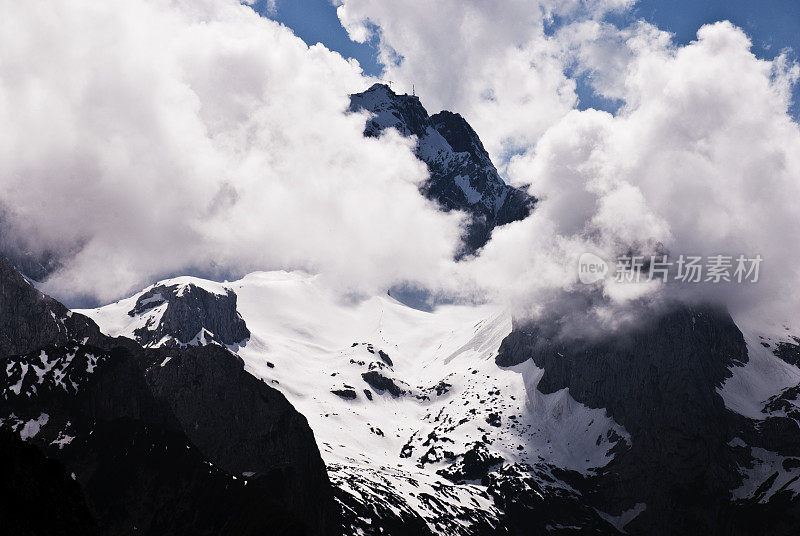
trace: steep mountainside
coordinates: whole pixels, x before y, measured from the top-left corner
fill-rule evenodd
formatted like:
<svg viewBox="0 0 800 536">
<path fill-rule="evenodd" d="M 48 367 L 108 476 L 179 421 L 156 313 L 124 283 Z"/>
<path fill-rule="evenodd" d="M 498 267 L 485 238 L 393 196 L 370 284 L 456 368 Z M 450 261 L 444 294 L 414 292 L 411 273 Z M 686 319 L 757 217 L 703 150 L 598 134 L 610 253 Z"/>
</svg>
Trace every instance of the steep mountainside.
<svg viewBox="0 0 800 536">
<path fill-rule="evenodd" d="M 613 449 L 626 449 L 628 433 L 600 410 L 580 405 L 566 392 L 544 395 L 535 388 L 543 372 L 530 362 L 504 370 L 493 362 L 499 345 L 511 330 L 509 315 L 492 307 L 450 306 L 428 313 L 412 309 L 385 295 L 361 301 L 344 301 L 316 277 L 299 273 L 253 273 L 241 280 L 221 285 L 237 296 L 237 308 L 252 334 L 237 350 L 250 373 L 278 389 L 310 420 L 348 525 L 363 534 L 512 534 L 516 525 L 507 510 L 522 520 L 522 512 L 534 512 L 536 521 L 519 525 L 543 532 L 546 526 L 578 525 L 616 533 L 613 525 L 583 501 L 578 487 L 598 469 L 613 460 Z M 149 291 L 87 313 L 114 336 L 128 333 L 141 323 L 128 321 L 129 306 Z M 206 288 L 214 283 L 195 279 L 191 284 Z M 170 286 L 176 282 L 170 279 L 157 285 Z"/>
<path fill-rule="evenodd" d="M 82 315 L 75 315 L 59 302 L 39 292 L 7 262 L 0 256 L 0 335 L 0 357 L 9 354 L 30 352 L 47 344 L 65 344 L 72 340 L 79 340 L 85 343 L 95 344 L 105 339 L 96 324 Z"/>
<path fill-rule="evenodd" d="M 3 531 L 8 534 L 31 536 L 42 534 L 57 536 L 67 536 L 75 534 L 100 535 L 99 529 L 87 505 L 80 487 L 69 475 L 62 464 L 55 460 L 46 458 L 37 447 L 25 443 L 18 435 L 0 428 L 0 492 L 4 500 L 0 502 L 0 519 L 3 525 Z"/>
<path fill-rule="evenodd" d="M 63 464 L 79 485 L 92 516 L 103 534 L 339 534 L 339 514 L 325 469 L 308 423 L 280 393 L 244 372 L 241 360 L 219 345 L 194 348 L 164 347 L 147 351 L 130 339 L 103 336 L 94 322 L 40 293 L 0 259 L 2 304 L 0 311 L 3 351 L 0 363 L 6 374 L 0 377 L 0 428 L 12 431 Z M 17 479 L 31 478 L 37 468 L 34 456 L 27 467 L 20 467 Z"/>
<path fill-rule="evenodd" d="M 642 509 L 625 529 L 634 534 L 750 534 L 754 526 L 773 534 L 783 533 L 798 521 L 800 512 L 800 421 L 783 411 L 769 412 L 768 399 L 754 398 L 751 385 L 725 386 L 752 363 L 762 369 L 761 383 L 768 383 L 770 369 L 785 377 L 767 388 L 772 398 L 784 397 L 783 410 L 797 407 L 800 370 L 792 369 L 764 350 L 770 343 L 750 345 L 727 313 L 718 309 L 675 306 L 660 315 L 644 316 L 640 324 L 597 340 L 559 336 L 544 324 L 521 324 L 503 341 L 496 362 L 502 366 L 516 366 L 530 359 L 545 371 L 538 387 L 544 394 L 567 389 L 575 399 L 591 407 L 605 407 L 611 417 L 631 434 L 631 448 L 621 452 L 594 477 L 594 488 L 585 499 L 601 509 L 612 503 L 627 509 Z M 764 408 L 749 419 L 735 411 L 731 402 L 742 402 L 742 397 Z M 766 468 L 765 460 L 775 460 Z"/>
<path fill-rule="evenodd" d="M 344 513 L 345 527 L 360 534 L 510 534 L 587 532 L 605 534 L 758 534 L 761 526 L 776 534 L 788 533 L 797 520 L 800 488 L 800 369 L 776 356 L 792 354 L 793 333 L 784 329 L 780 336 L 743 334 L 727 313 L 713 308 L 670 308 L 631 329 L 592 340 L 558 338 L 546 323 L 513 325 L 506 313 L 488 306 L 443 306 L 429 313 L 409 308 L 388 296 L 346 301 L 316 277 L 300 273 L 253 273 L 241 280 L 219 285 L 226 295 L 236 294 L 237 309 L 252 335 L 237 350 L 248 372 L 278 389 L 309 418 Z M 116 304 L 86 312 L 112 335 L 123 335 L 139 323 L 129 321 L 127 304 L 138 301 L 147 291 Z M 181 278 L 184 283 L 207 288 L 214 282 Z M 176 279 L 157 284 L 171 287 Z"/>
<path fill-rule="evenodd" d="M 375 84 L 364 92 L 351 95 L 350 111 L 367 111 L 372 115 L 365 127 L 364 135 L 378 137 L 386 128 L 394 128 L 404 136 L 417 136 L 416 156 L 427 164 L 430 174 L 428 182 L 422 188 L 423 194 L 437 202 L 445 210 L 465 210 L 472 217 L 464 241 L 466 254 L 479 249 L 489 240 L 494 227 L 523 219 L 529 215 L 536 200 L 523 190 L 514 188 L 504 183 L 475 131 L 459 114 L 444 110 L 430 117 L 417 96 L 397 95 L 387 85 Z"/>
</svg>

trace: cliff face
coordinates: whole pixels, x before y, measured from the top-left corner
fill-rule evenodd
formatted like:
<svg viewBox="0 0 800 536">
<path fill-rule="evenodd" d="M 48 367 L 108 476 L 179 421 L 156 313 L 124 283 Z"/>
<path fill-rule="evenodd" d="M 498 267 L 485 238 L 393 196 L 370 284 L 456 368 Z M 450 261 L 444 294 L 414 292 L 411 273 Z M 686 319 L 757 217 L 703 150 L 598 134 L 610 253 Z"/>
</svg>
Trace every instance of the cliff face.
<svg viewBox="0 0 800 536">
<path fill-rule="evenodd" d="M 274 502 L 296 515 L 316 534 L 332 534 L 338 530 L 337 507 L 333 500 L 330 482 L 312 432 L 305 417 L 295 410 L 282 394 L 245 371 L 242 360 L 217 345 L 190 348 L 178 353 L 169 349 L 150 350 L 150 357 L 158 361 L 144 373 L 155 398 L 165 401 L 189 439 L 207 458 L 212 464 L 234 475 L 246 475 L 259 480 Z"/>
<path fill-rule="evenodd" d="M 6 261 L 0 256 L 0 335 L 0 356 L 10 354 L 25 353 L 48 344 L 64 344 L 71 340 L 85 340 L 89 343 L 95 343 L 103 338 L 98 327 L 94 322 L 82 315 L 74 315 L 62 304 L 38 291 Z"/>
<path fill-rule="evenodd" d="M 235 293 L 229 290 L 222 292 L 217 292 L 195 285 L 157 284 L 139 296 L 134 307 L 127 313 L 131 317 L 143 316 L 158 308 L 159 315 L 152 315 L 152 321 L 156 325 L 145 325 L 134 332 L 135 339 L 145 346 L 164 344 L 175 346 L 197 344 L 200 338 L 208 342 L 214 341 L 224 345 L 231 345 L 243 342 L 251 335 L 236 308 L 237 298 Z"/>
<path fill-rule="evenodd" d="M 544 323 L 516 324 L 513 332 L 503 341 L 497 359 L 498 366 L 510 366 L 532 359 L 544 372 L 537 389 L 546 394 L 566 388 L 572 397 L 590 407 L 604 408 L 615 421 L 623 425 L 631 437 L 629 448 L 617 450 L 615 458 L 584 486 L 584 498 L 608 512 L 633 509 L 642 504 L 645 508 L 624 530 L 634 534 L 735 534 L 737 524 L 764 516 L 762 522 L 773 523 L 763 507 L 732 499 L 731 491 L 742 483 L 740 467 L 752 462 L 743 445 L 758 445 L 790 456 L 784 445 L 787 434 L 800 442 L 800 431 L 785 420 L 772 419 L 768 427 L 781 426 L 783 439 L 769 441 L 761 427 L 764 423 L 751 421 L 728 410 L 718 390 L 731 375 L 731 368 L 748 362 L 748 349 L 741 332 L 727 313 L 711 307 L 695 308 L 679 306 L 667 312 L 642 319 L 639 326 L 592 340 L 558 335 Z M 783 514 L 796 515 L 796 503 Z"/>
</svg>

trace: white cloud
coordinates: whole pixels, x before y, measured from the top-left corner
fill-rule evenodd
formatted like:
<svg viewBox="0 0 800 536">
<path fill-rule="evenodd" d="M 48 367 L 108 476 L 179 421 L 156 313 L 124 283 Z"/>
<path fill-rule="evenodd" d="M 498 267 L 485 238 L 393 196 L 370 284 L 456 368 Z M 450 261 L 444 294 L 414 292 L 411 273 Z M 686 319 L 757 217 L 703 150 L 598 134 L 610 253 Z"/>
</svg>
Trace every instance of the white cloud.
<svg viewBox="0 0 800 536">
<path fill-rule="evenodd" d="M 83 244 L 78 254 L 47 282 L 46 289 L 68 299 L 86 293 L 107 301 L 162 275 L 190 271 L 222 273 L 281 267 L 298 267 L 324 272 L 346 288 L 373 289 L 431 271 L 450 259 L 459 231 L 458 215 L 440 213 L 416 192 L 427 171 L 412 155 L 409 141 L 391 135 L 378 140 L 362 138 L 364 117 L 344 115 L 350 93 L 368 86 L 358 67 L 319 45 L 309 48 L 286 28 L 261 17 L 236 1 L 61 1 L 27 5 L 5 0 L 0 2 L 0 172 L 0 193 L 16 227 L 36 246 L 62 248 Z"/>
<path fill-rule="evenodd" d="M 570 308 L 612 323 L 616 305 L 661 297 L 654 286 L 578 285 L 576 259 L 587 250 L 609 259 L 633 249 L 646 255 L 666 249 L 675 255 L 763 255 L 762 280 L 757 286 L 695 286 L 689 299 L 720 298 L 742 307 L 784 306 L 796 313 L 800 256 L 793 245 L 800 230 L 800 130 L 787 113 L 791 85 L 798 79 L 798 68 L 781 56 L 770 62 L 753 57 L 747 35 L 727 22 L 701 28 L 696 41 L 678 48 L 666 33 L 643 22 L 621 29 L 600 21 L 603 11 L 627 6 L 627 2 L 505 3 L 502 9 L 479 2 L 441 2 L 423 9 L 414 4 L 346 0 L 338 12 L 353 37 L 367 38 L 370 22 L 380 27 L 384 61 L 395 51 L 405 59 L 388 70 L 397 85 L 414 83 L 430 112 L 444 106 L 464 114 L 496 155 L 514 151 L 506 170 L 515 183 L 532 182 L 531 192 L 541 199 L 531 218 L 497 230 L 480 257 L 460 264 L 451 261 L 460 229 L 457 215 L 439 213 L 416 192 L 426 168 L 412 156 L 411 142 L 391 133 L 377 140 L 361 137 L 364 117 L 346 115 L 347 94 L 370 85 L 357 66 L 319 45 L 309 48 L 287 30 L 234 1 L 50 2 L 47 7 L 0 0 L 0 190 L 16 231 L 42 247 L 82 248 L 47 285 L 62 298 L 88 293 L 108 300 L 169 273 L 219 273 L 298 267 L 323 273 L 345 290 L 375 290 L 406 279 L 445 292 L 504 300 L 520 314 Z M 598 92 L 624 102 L 618 114 L 575 110 L 574 82 L 564 73 L 571 67 L 590 74 Z M 554 12 L 571 20 L 549 36 L 544 28 Z"/>
<path fill-rule="evenodd" d="M 507 155 L 530 148 L 546 129 L 576 106 L 575 82 L 564 74 L 568 63 L 562 53 L 561 44 L 545 31 L 556 16 L 572 21 L 600 18 L 606 13 L 630 6 L 633 0 L 551 1 L 512 0 L 499 4 L 482 0 L 444 0 L 433 3 L 413 1 L 339 0 L 338 15 L 353 40 L 364 41 L 378 28 L 380 60 L 386 67 L 385 77 L 409 94 L 413 83 L 429 110 L 451 109 L 460 112 L 477 131 L 495 161 L 504 160 Z"/>
<path fill-rule="evenodd" d="M 573 284 L 578 275 L 573 268 L 581 251 L 593 251 L 611 260 L 633 248 L 646 255 L 656 254 L 664 248 L 674 255 L 762 255 L 761 281 L 755 285 L 705 285 L 666 291 L 666 298 L 721 300 L 736 308 L 781 310 L 788 317 L 797 315 L 800 256 L 793 244 L 800 231 L 800 214 L 795 205 L 800 195 L 800 130 L 787 113 L 789 86 L 797 77 L 796 69 L 781 58 L 768 62 L 754 57 L 745 33 L 727 22 L 700 28 L 697 41 L 681 48 L 661 39 L 652 39 L 653 30 L 645 25 L 627 31 L 628 58 L 616 76 L 614 91 L 626 102 L 618 116 L 596 111 L 571 112 L 546 132 L 533 150 L 514 159 L 508 169 L 512 175 L 535 178 L 531 190 L 542 199 L 535 216 L 497 231 L 482 256 L 461 274 L 496 283 L 494 291 L 523 304 L 547 302 L 557 292 L 597 292 Z M 602 306 L 652 295 L 655 289 L 645 284 L 632 293 L 612 283 L 605 284 Z M 504 267 L 500 277 L 491 277 L 495 266 Z"/>
</svg>

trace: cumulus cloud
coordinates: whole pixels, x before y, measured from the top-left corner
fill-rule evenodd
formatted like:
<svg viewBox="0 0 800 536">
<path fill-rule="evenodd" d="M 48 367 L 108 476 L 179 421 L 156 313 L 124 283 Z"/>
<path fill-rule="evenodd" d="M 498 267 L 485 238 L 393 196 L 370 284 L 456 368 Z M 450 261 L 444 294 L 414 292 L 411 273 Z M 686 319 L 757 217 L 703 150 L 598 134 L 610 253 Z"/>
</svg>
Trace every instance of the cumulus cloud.
<svg viewBox="0 0 800 536">
<path fill-rule="evenodd" d="M 254 269 L 301 268 L 323 274 L 341 289 L 370 292 L 405 281 L 451 295 L 504 302 L 520 316 L 579 313 L 607 326 L 635 314 L 635 306 L 672 300 L 717 300 L 752 310 L 783 308 L 787 315 L 797 314 L 800 262 L 793 241 L 800 231 L 800 131 L 786 111 L 799 68 L 781 55 L 770 61 L 754 57 L 746 34 L 727 22 L 702 27 L 695 42 L 677 47 L 668 34 L 642 21 L 622 29 L 603 21 L 604 13 L 630 5 L 628 1 L 508 2 L 500 9 L 478 2 L 442 2 L 424 6 L 400 2 L 343 0 L 337 12 L 353 38 L 364 39 L 379 31 L 382 60 L 396 85 L 414 83 L 428 110 L 447 108 L 464 114 L 500 161 L 512 183 L 527 184 L 540 201 L 528 219 L 498 229 L 479 257 L 453 262 L 462 223 L 457 213 L 442 214 L 416 191 L 427 170 L 412 154 L 413 141 L 390 132 L 375 140 L 361 137 L 365 116 L 345 114 L 349 94 L 371 85 L 356 64 L 318 45 L 309 48 L 288 30 L 232 0 L 114 2 L 64 1 L 27 5 L 0 0 L 0 196 L 5 229 L 39 250 L 74 252 L 44 288 L 67 300 L 87 293 L 104 302 L 170 274 L 238 275 Z M 762 255 L 761 281 L 756 285 L 669 285 L 578 282 L 577 258 L 587 250 L 612 261 L 619 255 Z M 618 114 L 578 109 L 572 72 L 587 73 L 599 94 L 623 102 Z"/>
<path fill-rule="evenodd" d="M 797 314 L 800 258 L 793 244 L 800 231 L 800 216 L 794 204 L 800 193 L 800 131 L 788 114 L 790 86 L 797 80 L 797 69 L 780 56 L 772 61 L 758 60 L 750 51 L 750 41 L 741 30 L 726 22 L 702 27 L 695 42 L 677 48 L 646 24 L 627 30 L 627 38 L 616 41 L 628 50 L 613 53 L 626 59 L 612 66 L 618 72 L 605 83 L 625 104 L 616 116 L 600 111 L 572 111 L 544 134 L 534 149 L 513 159 L 508 169 L 512 175 L 536 177 L 530 190 L 542 200 L 536 213 L 526 220 L 498 230 L 482 255 L 462 274 L 498 283 L 493 290 L 524 307 L 539 306 L 567 293 L 602 294 L 594 303 L 598 310 L 647 299 L 718 300 L 759 315 L 766 307 L 789 318 Z M 577 284 L 577 257 L 586 250 L 612 260 L 631 251 L 644 255 L 729 255 L 762 256 L 761 277 L 757 284 L 705 285 L 629 285 L 610 280 L 590 289 Z M 600 69 L 605 65 L 586 54 L 587 68 Z M 496 266 L 503 266 L 500 277 L 492 277 Z"/>
<path fill-rule="evenodd" d="M 426 167 L 413 157 L 410 141 L 391 134 L 378 140 L 362 138 L 365 116 L 345 115 L 349 94 L 369 86 L 357 65 L 318 45 L 309 48 L 286 28 L 231 0 L 118 2 L 60 1 L 29 5 L 0 1 L 0 197 L 5 210 L 6 228 L 14 229 L 35 250 L 78 251 L 45 285 L 45 289 L 69 300 L 85 294 L 108 301 L 164 275 L 185 272 L 224 274 L 274 268 L 301 268 L 324 273 L 345 288 L 373 289 L 435 271 L 451 258 L 460 232 L 458 214 L 443 214 L 417 193 L 417 184 L 426 178 Z"/>
<path fill-rule="evenodd" d="M 797 234 L 800 217 L 792 205 L 799 192 L 798 128 L 787 113 L 792 86 L 798 78 L 798 68 L 781 55 L 771 61 L 757 60 L 743 31 L 726 22 L 699 28 L 696 42 L 676 47 L 670 34 L 642 20 L 621 28 L 605 20 L 606 13 L 631 7 L 627 1 L 507 2 L 501 8 L 485 2 L 437 2 L 435 10 L 413 2 L 340 0 L 339 17 L 355 40 L 377 34 L 387 77 L 408 87 L 412 82 L 432 107 L 457 109 L 473 124 L 512 184 L 531 184 L 530 191 L 541 200 L 531 218 L 498 230 L 480 257 L 455 267 L 453 291 L 500 296 L 520 314 L 535 314 L 548 304 L 571 301 L 565 296 L 576 292 L 600 308 L 663 299 L 723 300 L 738 307 L 783 306 L 791 316 L 797 309 L 798 258 L 789 244 Z M 576 286 L 576 258 L 586 250 L 611 258 L 632 252 L 643 255 L 763 255 L 762 282 L 753 286 L 702 285 L 664 288 L 651 284 L 621 285 L 609 280 L 600 290 Z M 574 76 L 584 76 L 598 94 L 622 103 L 618 114 L 577 109 Z M 597 310 L 599 317 L 619 317 Z"/>
<path fill-rule="evenodd" d="M 410 92 L 412 83 L 429 108 L 436 110 L 445 108 L 459 111 L 479 133 L 487 149 L 496 161 L 503 161 L 507 155 L 526 150 L 537 141 L 544 131 L 576 106 L 575 81 L 565 74 L 571 60 L 564 56 L 561 43 L 552 37 L 550 29 L 556 18 L 576 24 L 582 21 L 600 19 L 607 13 L 629 7 L 633 0 L 537 0 L 511 0 L 500 5 L 480 0 L 445 0 L 427 4 L 413 1 L 339 0 L 338 15 L 353 40 L 363 41 L 375 34 L 379 39 L 379 57 L 386 68 L 385 77 Z"/>
</svg>

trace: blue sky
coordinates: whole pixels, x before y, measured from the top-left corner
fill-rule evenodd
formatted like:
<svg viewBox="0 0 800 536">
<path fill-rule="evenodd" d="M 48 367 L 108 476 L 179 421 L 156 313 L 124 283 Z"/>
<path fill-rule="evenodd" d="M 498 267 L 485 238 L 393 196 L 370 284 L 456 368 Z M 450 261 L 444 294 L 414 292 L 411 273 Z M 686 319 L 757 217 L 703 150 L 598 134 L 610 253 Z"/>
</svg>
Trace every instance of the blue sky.
<svg viewBox="0 0 800 536">
<path fill-rule="evenodd" d="M 800 51 L 800 2 L 795 0 L 639 0 L 631 17 L 642 18 L 673 33 L 678 44 L 685 44 L 695 39 L 697 29 L 705 24 L 722 20 L 729 20 L 744 30 L 753 42 L 753 51 L 759 58 L 772 59 L 783 50 L 788 48 L 793 49 L 789 56 L 796 60 Z M 795 87 L 794 92 L 793 115 L 797 116 L 800 99 L 800 88 Z"/>
<path fill-rule="evenodd" d="M 704 24 L 728 19 L 745 30 L 752 40 L 754 54 L 770 60 L 786 48 L 792 49 L 791 56 L 796 59 L 800 50 L 800 0 L 640 0 L 631 11 L 612 20 L 620 25 L 641 18 L 673 33 L 678 44 L 685 44 L 695 39 L 697 29 Z M 377 51 L 375 43 L 360 44 L 351 41 L 337 17 L 335 8 L 330 0 L 276 0 L 276 12 L 269 14 L 265 11 L 266 0 L 258 0 L 255 7 L 263 14 L 283 23 L 308 44 L 321 43 L 345 56 L 357 59 L 366 73 L 379 76 L 382 69 L 377 60 Z M 578 79 L 578 92 L 581 102 L 580 108 L 592 107 L 614 111 L 618 105 L 594 95 L 586 79 Z M 794 114 L 798 112 L 800 100 L 800 88 L 794 88 Z"/>
<path fill-rule="evenodd" d="M 310 45 L 320 42 L 330 49 L 338 52 L 347 58 L 354 58 L 358 60 L 363 70 L 368 74 L 378 76 L 383 69 L 377 61 L 377 49 L 375 44 L 361 44 L 351 41 L 338 19 L 335 6 L 328 0 L 276 0 L 276 13 L 266 13 L 265 8 L 266 4 L 265 0 L 258 0 L 254 6 L 260 13 L 284 24 L 292 29 L 294 33 Z"/>
</svg>

